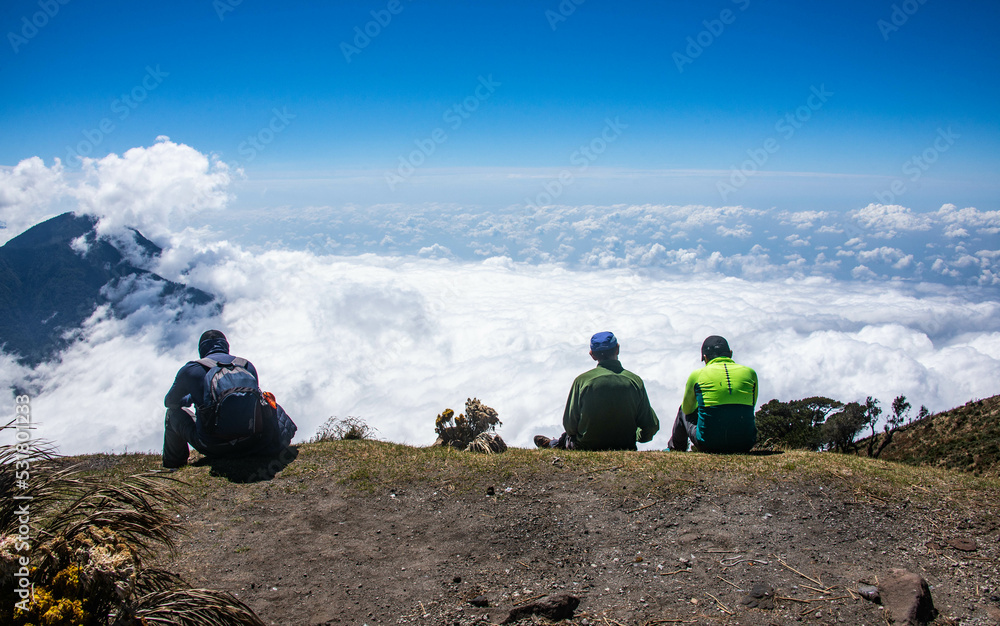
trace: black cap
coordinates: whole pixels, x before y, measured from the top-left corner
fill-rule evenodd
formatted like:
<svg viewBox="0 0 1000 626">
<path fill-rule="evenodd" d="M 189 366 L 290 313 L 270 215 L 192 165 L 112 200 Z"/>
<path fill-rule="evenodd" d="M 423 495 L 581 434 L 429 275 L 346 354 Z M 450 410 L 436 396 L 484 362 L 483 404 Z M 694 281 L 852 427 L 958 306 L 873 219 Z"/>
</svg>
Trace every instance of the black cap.
<svg viewBox="0 0 1000 626">
<path fill-rule="evenodd" d="M 720 336 L 713 335 L 705 339 L 702 345 L 701 352 L 702 356 L 708 361 L 720 357 L 732 357 L 732 352 L 726 339 Z"/>
</svg>

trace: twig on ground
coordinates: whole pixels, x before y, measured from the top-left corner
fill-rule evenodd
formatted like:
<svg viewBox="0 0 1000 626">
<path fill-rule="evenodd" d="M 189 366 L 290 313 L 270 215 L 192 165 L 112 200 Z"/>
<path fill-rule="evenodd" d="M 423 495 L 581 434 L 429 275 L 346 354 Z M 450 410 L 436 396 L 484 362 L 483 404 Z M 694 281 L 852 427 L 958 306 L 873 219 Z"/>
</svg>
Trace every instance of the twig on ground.
<svg viewBox="0 0 1000 626">
<path fill-rule="evenodd" d="M 637 512 L 650 507 L 654 505 L 659 503 L 661 501 L 655 501 L 651 503 L 637 508 L 626 512 L 629 514 Z"/>
<path fill-rule="evenodd" d="M 615 624 L 618 626 L 625 626 L 614 620 L 610 620 L 606 617 L 603 617 L 604 620 L 606 624 Z"/>
<path fill-rule="evenodd" d="M 865 492 L 860 490 L 857 493 L 880 501 L 889 505 L 889 501 L 886 499 L 875 495 L 869 492 Z"/>
<path fill-rule="evenodd" d="M 732 567 L 743 562 L 755 563 L 754 562 L 766 565 L 769 564 L 768 561 L 743 557 L 742 555 L 737 555 L 739 556 L 724 558 L 718 562 L 724 568 Z"/>
<path fill-rule="evenodd" d="M 515 607 L 528 603 L 546 596 L 549 594 L 541 594 L 535 596 L 520 600 L 513 605 Z"/>
<path fill-rule="evenodd" d="M 689 568 L 685 568 L 670 572 L 662 573 L 658 574 L 661 576 L 669 576 L 680 573 L 689 573 L 693 571 Z"/>
<path fill-rule="evenodd" d="M 584 472 L 583 475 L 607 471 L 613 471 L 624 468 L 624 465 L 620 465 L 616 466 L 603 468 L 600 468 Z"/>
<path fill-rule="evenodd" d="M 832 587 L 825 589 L 816 588 L 808 585 L 802 585 L 802 587 L 808 589 L 815 591 L 819 593 L 829 595 L 832 590 L 837 587 Z"/>
<path fill-rule="evenodd" d="M 744 590 L 740 588 L 740 587 L 728 580 L 720 576 L 716 576 L 717 578 L 718 579 L 730 585 L 736 589 L 741 592 Z"/>
<path fill-rule="evenodd" d="M 705 592 L 707 596 L 714 600 L 718 604 L 720 609 L 726 613 L 730 615 L 734 614 L 732 610 L 731 610 L 717 598 L 711 594 L 707 592 Z"/>
<path fill-rule="evenodd" d="M 775 557 L 781 565 L 807 579 L 822 587 L 826 587 L 819 579 L 810 577 L 806 575 L 798 570 L 788 565 L 784 560 L 779 557 L 775 556 Z"/>
<path fill-rule="evenodd" d="M 829 598 L 816 598 L 802 599 L 789 597 L 777 596 L 776 597 L 777 600 L 784 600 L 797 602 L 806 604 L 815 602 L 830 601 L 840 599 L 847 599 L 849 596 L 841 596 Z"/>
<path fill-rule="evenodd" d="M 645 622 L 643 626 L 654 626 L 658 624 L 679 623 L 683 624 L 690 623 L 698 623 L 694 620 L 690 621 L 679 619 L 661 619 L 659 620 L 653 620 Z"/>
<path fill-rule="evenodd" d="M 528 569 L 531 569 L 529 565 L 521 561 L 515 561 L 519 564 L 523 566 Z"/>
</svg>

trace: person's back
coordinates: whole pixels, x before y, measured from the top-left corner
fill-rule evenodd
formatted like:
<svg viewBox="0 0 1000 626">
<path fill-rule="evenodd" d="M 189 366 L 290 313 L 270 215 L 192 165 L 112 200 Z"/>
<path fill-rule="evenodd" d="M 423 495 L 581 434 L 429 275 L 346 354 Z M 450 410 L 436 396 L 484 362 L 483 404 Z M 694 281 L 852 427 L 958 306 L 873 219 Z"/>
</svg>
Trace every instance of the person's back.
<svg viewBox="0 0 1000 626">
<path fill-rule="evenodd" d="M 257 372 L 252 363 L 229 354 L 229 346 L 224 334 L 216 330 L 205 331 L 199 341 L 199 360 L 186 363 L 178 372 L 173 384 L 163 400 L 166 408 L 163 460 L 164 467 L 175 468 L 186 464 L 190 445 L 206 456 L 236 456 L 276 454 L 290 443 L 297 429 L 294 423 L 281 406 L 272 400 L 265 405 L 259 388 Z M 228 366 L 235 363 L 243 370 L 242 378 L 246 386 L 235 391 L 246 394 L 260 405 L 253 428 L 247 425 L 247 433 L 227 434 L 217 428 L 219 421 L 217 399 L 213 397 L 209 376 L 213 369 L 210 362 Z M 186 407 L 195 406 L 197 412 L 194 416 Z"/>
<path fill-rule="evenodd" d="M 747 452 L 755 445 L 757 433 L 754 410 L 758 395 L 758 382 L 756 372 L 752 369 L 734 362 L 727 342 L 721 337 L 713 336 L 706 339 L 702 349 L 702 357 L 706 364 L 691 374 L 686 382 L 684 396 L 668 447 L 677 450 L 686 450 L 689 437 L 698 450 L 706 452 Z"/>
<path fill-rule="evenodd" d="M 618 360 L 619 346 L 612 332 L 596 333 L 591 340 L 591 357 L 598 362 L 596 367 L 578 376 L 573 382 L 563 415 L 564 434 L 556 441 L 540 435 L 535 438 L 535 443 L 541 447 L 565 447 L 589 450 L 637 450 L 636 442 L 649 442 L 659 429 L 659 422 L 649 402 L 642 378 L 625 369 Z"/>
<path fill-rule="evenodd" d="M 624 368 L 617 359 L 599 361 L 597 367 L 581 375 L 574 381 L 573 390 L 578 392 L 577 401 L 580 414 L 574 423 L 571 413 L 572 403 L 567 407 L 564 422 L 568 419 L 575 428 L 573 434 L 577 448 L 589 450 L 636 450 L 636 431 L 640 428 L 640 421 L 648 422 L 651 411 L 641 378 Z"/>
</svg>

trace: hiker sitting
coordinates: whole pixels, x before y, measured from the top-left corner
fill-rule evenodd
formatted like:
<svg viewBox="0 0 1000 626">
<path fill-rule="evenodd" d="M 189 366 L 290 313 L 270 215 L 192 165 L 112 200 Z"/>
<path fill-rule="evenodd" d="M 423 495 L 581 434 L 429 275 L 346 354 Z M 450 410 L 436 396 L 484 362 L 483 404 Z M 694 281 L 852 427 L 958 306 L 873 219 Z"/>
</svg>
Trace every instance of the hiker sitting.
<svg viewBox="0 0 1000 626">
<path fill-rule="evenodd" d="M 624 369 L 618 359 L 620 346 L 612 332 L 601 332 L 592 336 L 590 355 L 597 363 L 596 367 L 578 376 L 573 382 L 563 416 L 564 433 L 555 440 L 540 434 L 534 437 L 534 444 L 541 448 L 580 449 L 587 450 L 637 450 L 636 442 L 649 442 L 659 429 L 658 419 L 649 402 L 643 382 L 639 376 Z"/>
<path fill-rule="evenodd" d="M 227 339 L 221 331 L 209 330 L 202 334 L 199 343 L 199 360 L 186 363 L 178 372 L 163 402 L 167 406 L 162 462 L 166 469 L 178 468 L 187 464 L 190 445 L 207 457 L 238 457 L 256 455 L 275 455 L 289 445 L 297 427 L 270 393 L 263 393 L 259 388 L 257 372 L 252 363 L 244 359 L 230 355 Z M 188 407 L 193 404 L 197 410 L 193 413 Z"/>
<path fill-rule="evenodd" d="M 758 395 L 758 380 L 754 369 L 734 363 L 728 342 L 722 337 L 713 335 L 704 340 L 701 351 L 701 359 L 706 365 L 690 374 L 686 384 L 682 404 L 677 414 L 668 446 L 670 450 L 687 451 L 689 438 L 697 451 L 720 453 L 748 452 L 755 444 L 757 435 L 754 408 Z"/>
</svg>

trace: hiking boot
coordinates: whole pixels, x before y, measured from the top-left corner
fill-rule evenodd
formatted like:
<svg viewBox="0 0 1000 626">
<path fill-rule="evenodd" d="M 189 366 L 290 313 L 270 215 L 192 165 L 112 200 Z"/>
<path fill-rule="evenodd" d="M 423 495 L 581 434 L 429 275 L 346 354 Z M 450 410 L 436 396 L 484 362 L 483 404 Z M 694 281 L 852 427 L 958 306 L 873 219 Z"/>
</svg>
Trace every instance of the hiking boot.
<svg viewBox="0 0 1000 626">
<path fill-rule="evenodd" d="M 536 435 L 533 439 L 535 445 L 539 448 L 551 448 L 551 438 L 543 435 Z"/>
</svg>

